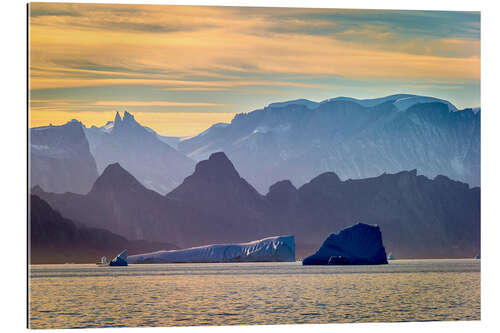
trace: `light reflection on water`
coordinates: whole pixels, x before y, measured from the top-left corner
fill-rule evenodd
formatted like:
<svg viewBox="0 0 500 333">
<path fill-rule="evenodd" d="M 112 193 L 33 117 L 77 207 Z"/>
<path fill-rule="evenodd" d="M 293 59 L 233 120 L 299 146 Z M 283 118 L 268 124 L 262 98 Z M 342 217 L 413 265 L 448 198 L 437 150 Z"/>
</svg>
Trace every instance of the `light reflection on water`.
<svg viewBox="0 0 500 333">
<path fill-rule="evenodd" d="M 395 260 L 388 265 L 372 266 L 303 266 L 299 263 L 188 264 L 132 265 L 126 267 L 98 267 L 94 265 L 30 265 L 30 290 L 29 319 L 31 328 L 59 328 L 84 327 L 231 325 L 402 321 L 457 320 L 480 320 L 480 260 L 459 260 Z"/>
</svg>

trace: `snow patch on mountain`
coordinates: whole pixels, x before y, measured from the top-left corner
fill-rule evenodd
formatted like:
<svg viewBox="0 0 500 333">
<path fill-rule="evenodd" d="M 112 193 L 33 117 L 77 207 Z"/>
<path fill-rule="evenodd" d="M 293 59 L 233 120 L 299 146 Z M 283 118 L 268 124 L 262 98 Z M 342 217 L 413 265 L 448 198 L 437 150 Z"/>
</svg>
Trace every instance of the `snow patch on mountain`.
<svg viewBox="0 0 500 333">
<path fill-rule="evenodd" d="M 301 105 L 311 110 L 316 108 L 319 104 L 319 103 L 305 99 L 297 99 L 295 100 L 288 101 L 282 102 L 277 102 L 269 104 L 266 108 L 280 108 L 285 107 L 291 105 Z"/>
<path fill-rule="evenodd" d="M 379 98 L 369 99 L 359 99 L 348 97 L 342 97 L 344 96 L 328 99 L 319 103 L 321 104 L 328 103 L 338 101 L 349 101 L 354 102 L 362 106 L 367 107 L 372 107 L 391 101 L 395 105 L 398 110 L 403 111 L 416 104 L 421 103 L 427 103 L 438 102 L 446 104 L 451 112 L 457 111 L 457 108 L 453 104 L 448 101 L 441 99 L 433 97 L 407 94 L 397 94 Z"/>
<path fill-rule="evenodd" d="M 458 109 L 451 103 L 445 100 L 440 99 L 432 97 L 420 96 L 412 96 L 410 97 L 406 97 L 397 99 L 393 104 L 401 111 L 407 110 L 410 107 L 416 104 L 423 103 L 431 103 L 436 102 L 443 103 L 447 105 L 450 112 L 454 112 Z"/>
<path fill-rule="evenodd" d="M 213 152 L 222 151 L 227 153 L 245 178 L 262 193 L 266 192 L 271 184 L 286 177 L 299 186 L 315 175 L 327 171 L 335 171 L 342 179 L 372 177 L 382 173 L 417 168 L 425 175 L 433 177 L 440 173 L 475 186 L 479 182 L 480 116 L 469 109 L 459 110 L 447 101 L 432 97 L 403 94 L 398 94 L 374 99 L 359 100 L 347 97 L 339 97 L 323 101 L 319 106 L 311 110 L 293 103 L 276 104 L 281 107 L 270 107 L 236 115 L 231 123 L 219 128 L 213 127 L 199 135 L 179 142 L 179 150 L 197 161 L 205 159 Z"/>
</svg>

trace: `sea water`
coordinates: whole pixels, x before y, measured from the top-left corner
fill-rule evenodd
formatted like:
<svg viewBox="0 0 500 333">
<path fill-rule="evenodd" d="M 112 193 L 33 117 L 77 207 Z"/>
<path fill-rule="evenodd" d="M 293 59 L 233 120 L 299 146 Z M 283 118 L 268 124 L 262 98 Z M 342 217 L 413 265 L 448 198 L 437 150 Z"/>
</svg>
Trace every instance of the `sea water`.
<svg viewBox="0 0 500 333">
<path fill-rule="evenodd" d="M 106 327 L 226 325 L 379 322 L 457 320 L 480 320 L 480 260 L 463 259 L 459 260 L 393 260 L 388 265 L 368 266 L 302 266 L 300 262 L 284 263 L 157 264 L 130 265 L 126 267 L 99 267 L 95 265 L 30 265 L 29 270 L 28 320 L 30 328 L 73 328 Z"/>
</svg>

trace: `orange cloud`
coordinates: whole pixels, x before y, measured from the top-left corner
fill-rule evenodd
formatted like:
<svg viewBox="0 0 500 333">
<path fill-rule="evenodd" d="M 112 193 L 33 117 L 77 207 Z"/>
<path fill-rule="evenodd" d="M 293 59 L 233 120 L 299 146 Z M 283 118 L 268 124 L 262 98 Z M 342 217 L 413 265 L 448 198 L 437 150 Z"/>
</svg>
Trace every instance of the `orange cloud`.
<svg viewBox="0 0 500 333">
<path fill-rule="evenodd" d="M 92 103 L 92 105 L 103 106 L 154 106 L 177 107 L 217 107 L 224 106 L 224 104 L 213 103 L 195 102 L 181 102 L 159 101 L 126 101 L 118 100 L 116 101 L 99 101 Z"/>
<path fill-rule="evenodd" d="M 329 85 L 319 84 L 310 84 L 297 82 L 275 81 L 264 80 L 248 81 L 195 81 L 177 80 L 127 79 L 91 79 L 70 77 L 66 78 L 36 78 L 30 77 L 30 85 L 31 89 L 61 88 L 76 87 L 101 86 L 112 85 L 130 85 L 167 86 L 175 86 L 180 87 L 184 86 L 201 87 L 230 87 L 253 86 L 271 86 L 294 87 L 325 88 Z"/>
<path fill-rule="evenodd" d="M 49 119 L 49 114 L 59 119 L 75 118 L 70 112 L 78 112 L 78 118 L 94 116 L 96 122 L 115 105 L 140 110 L 136 118 L 163 123 L 162 117 L 176 124 L 176 120 L 166 113 L 201 110 L 227 106 L 226 97 L 234 90 L 263 94 L 281 94 L 276 89 L 292 91 L 314 91 L 315 96 L 328 96 L 335 88 L 334 82 L 323 79 L 339 77 L 373 83 L 372 88 L 367 84 L 365 89 L 377 89 L 377 82 L 399 81 L 412 82 L 421 87 L 429 87 L 433 84 L 445 84 L 478 82 L 480 78 L 480 40 L 472 38 L 420 36 L 413 38 L 398 35 L 398 30 L 355 21 L 343 30 L 335 19 L 313 18 L 309 15 L 338 13 L 345 16 L 353 11 L 324 9 L 212 7 L 49 3 L 31 3 L 30 7 L 29 30 L 29 84 L 33 93 L 45 89 L 53 89 L 55 96 L 65 96 L 65 88 L 118 86 L 151 86 L 163 89 L 168 98 L 177 91 L 180 96 L 194 96 L 181 102 L 161 101 L 151 96 L 112 96 L 110 101 L 96 101 L 92 96 L 86 100 L 64 100 L 50 99 L 50 91 L 43 91 L 44 100 L 32 100 L 30 109 L 35 119 Z M 206 116 L 182 116 L 178 128 L 184 128 L 185 121 L 193 121 L 193 129 L 202 123 L 208 125 Z M 224 99 L 219 101 L 212 98 L 204 100 L 210 91 Z M 355 11 L 360 15 L 370 15 L 371 11 Z M 303 81 L 293 79 L 294 75 L 302 77 Z M 218 121 L 221 116 L 216 115 L 212 122 Z M 158 112 L 145 113 L 150 109 Z M 178 132 L 191 132 L 186 129 Z"/>
<path fill-rule="evenodd" d="M 141 6 L 108 6 L 78 5 L 65 8 L 80 13 L 82 17 L 32 17 L 30 30 L 31 66 L 48 70 L 45 74 L 38 72 L 31 79 L 32 89 L 120 84 L 171 84 L 167 82 L 136 78 L 141 75 L 133 72 L 153 68 L 172 73 L 193 73 L 201 68 L 216 71 L 223 69 L 245 72 L 268 73 L 328 74 L 360 79 L 367 78 L 429 78 L 447 80 L 478 80 L 480 73 L 480 60 L 478 56 L 458 57 L 443 57 L 435 55 L 437 49 L 479 49 L 479 41 L 468 41 L 453 39 L 414 44 L 409 43 L 383 50 L 375 43 L 351 42 L 328 35 L 306 35 L 298 33 L 264 33 L 266 27 L 273 27 L 274 22 L 265 21 L 266 15 L 244 15 L 242 11 L 219 7 Z M 68 78 L 57 78 L 57 73 L 51 73 L 51 68 L 70 60 L 112 66 L 122 65 L 129 69 L 128 73 L 104 72 L 100 74 L 115 75 L 112 79 L 91 79 L 79 75 L 75 69 Z M 367 35 L 366 40 L 387 40 L 392 34 L 373 29 L 360 32 Z M 130 15 L 113 12 L 118 8 L 123 10 Z M 361 33 L 349 29 L 344 35 Z M 422 54 L 414 54 L 415 48 L 422 48 Z M 308 22 L 292 20 L 297 26 Z M 127 29 L 127 23 L 132 25 L 135 29 Z M 117 77 L 128 75 L 126 80 Z M 329 22 L 313 22 L 320 25 Z M 152 73 L 150 78 L 160 75 Z M 209 86 L 208 82 L 199 86 Z M 31 6 L 43 6 L 39 3 Z"/>
</svg>

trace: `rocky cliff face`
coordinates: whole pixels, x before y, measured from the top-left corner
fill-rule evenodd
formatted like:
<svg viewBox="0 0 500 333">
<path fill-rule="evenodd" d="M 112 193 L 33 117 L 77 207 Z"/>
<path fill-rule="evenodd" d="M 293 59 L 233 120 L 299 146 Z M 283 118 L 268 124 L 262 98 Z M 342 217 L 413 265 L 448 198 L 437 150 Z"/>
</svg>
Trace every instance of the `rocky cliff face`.
<svg viewBox="0 0 500 333">
<path fill-rule="evenodd" d="M 88 192 L 98 175 L 95 161 L 89 150 L 89 145 L 84 133 L 83 128 L 81 123 L 77 121 L 71 121 L 64 125 L 60 126 L 51 126 L 39 127 L 30 129 L 29 137 L 30 159 L 30 187 L 39 185 L 46 191 L 59 193 L 70 192 L 83 194 Z"/>
<path fill-rule="evenodd" d="M 480 112 L 475 112 L 471 109 L 458 110 L 449 102 L 429 97 L 409 95 L 395 95 L 371 100 L 358 100 L 350 98 L 337 98 L 318 103 L 303 100 L 272 104 L 264 109 L 238 115 L 226 126 L 215 126 L 193 138 L 179 143 L 179 149 L 193 159 L 200 160 L 207 158 L 214 151 L 224 151 L 244 178 L 262 193 L 266 193 L 271 185 L 280 180 L 289 179 L 297 186 L 301 186 L 320 173 L 333 171 L 342 179 L 355 179 L 378 176 L 384 172 L 393 173 L 403 170 L 418 169 L 420 173 L 432 178 L 442 174 L 477 187 L 480 181 Z"/>
</svg>

